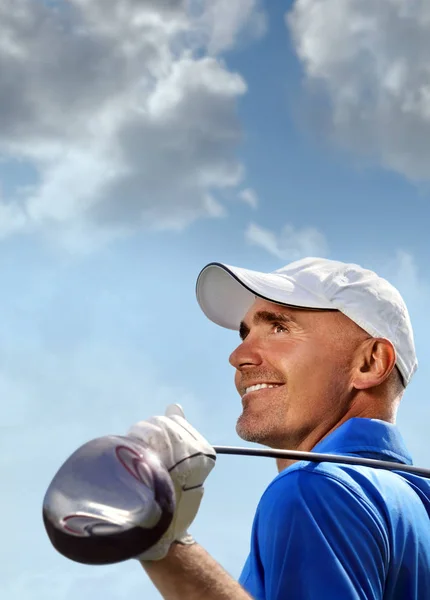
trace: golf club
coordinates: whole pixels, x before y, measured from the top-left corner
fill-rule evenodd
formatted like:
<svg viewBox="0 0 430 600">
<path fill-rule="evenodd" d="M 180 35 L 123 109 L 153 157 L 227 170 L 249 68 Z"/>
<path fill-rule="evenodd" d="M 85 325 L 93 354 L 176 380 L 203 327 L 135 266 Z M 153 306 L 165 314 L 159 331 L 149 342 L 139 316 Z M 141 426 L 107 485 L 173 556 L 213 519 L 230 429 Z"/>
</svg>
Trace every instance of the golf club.
<svg viewBox="0 0 430 600">
<path fill-rule="evenodd" d="M 169 473 L 153 451 L 147 448 L 144 443 L 128 437 L 111 435 L 95 439 L 82 446 L 70 456 L 60 468 L 49 486 L 43 501 L 43 520 L 49 539 L 56 550 L 67 558 L 76 562 L 92 565 L 112 564 L 136 557 L 155 545 L 167 530 L 172 521 L 175 509 L 175 492 Z M 430 470 L 405 464 L 358 457 L 286 450 L 215 446 L 216 454 L 244 455 L 287 459 L 297 461 L 327 462 L 351 465 L 358 465 L 417 475 L 430 478 Z"/>
<path fill-rule="evenodd" d="M 82 563 L 96 565 L 117 563 L 137 556 L 154 545 L 169 528 L 175 509 L 175 492 L 169 473 L 156 455 L 143 444 L 124 436 L 109 435 L 89 441 L 73 453 L 59 469 L 48 488 L 43 501 L 43 520 L 48 537 L 56 550 L 71 560 Z"/>
<path fill-rule="evenodd" d="M 353 465 L 366 466 L 374 468 L 413 474 L 430 479 L 430 469 L 395 462 L 351 456 L 288 450 L 274 449 L 267 449 L 221 446 L 213 446 L 217 454 L 239 455 L 263 457 L 278 458 L 297 461 L 326 462 Z"/>
</svg>

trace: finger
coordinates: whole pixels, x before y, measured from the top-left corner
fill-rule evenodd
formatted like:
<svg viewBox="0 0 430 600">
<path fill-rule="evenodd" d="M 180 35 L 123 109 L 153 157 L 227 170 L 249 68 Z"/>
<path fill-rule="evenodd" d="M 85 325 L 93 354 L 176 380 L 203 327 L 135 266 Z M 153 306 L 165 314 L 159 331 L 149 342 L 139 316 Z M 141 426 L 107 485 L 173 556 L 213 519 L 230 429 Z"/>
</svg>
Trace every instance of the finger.
<svg viewBox="0 0 430 600">
<path fill-rule="evenodd" d="M 185 419 L 186 418 L 182 407 L 180 404 L 171 404 L 166 408 L 165 415 L 165 416 L 170 417 L 177 416 L 181 417 Z"/>
<path fill-rule="evenodd" d="M 190 436 L 194 443 L 200 445 L 203 450 L 204 447 L 204 451 L 215 454 L 214 450 L 210 443 L 184 418 L 175 415 L 175 416 L 169 418 L 174 422 L 173 428 L 174 427 L 178 428 L 175 430 L 181 435 L 186 435 Z"/>
<path fill-rule="evenodd" d="M 127 433 L 128 436 L 133 436 L 138 438 L 146 444 L 151 447 L 158 447 L 160 444 L 160 440 L 164 440 L 166 434 L 162 426 L 160 428 L 160 424 L 151 420 L 147 420 L 145 421 L 141 421 L 135 424 L 131 427 Z"/>
</svg>

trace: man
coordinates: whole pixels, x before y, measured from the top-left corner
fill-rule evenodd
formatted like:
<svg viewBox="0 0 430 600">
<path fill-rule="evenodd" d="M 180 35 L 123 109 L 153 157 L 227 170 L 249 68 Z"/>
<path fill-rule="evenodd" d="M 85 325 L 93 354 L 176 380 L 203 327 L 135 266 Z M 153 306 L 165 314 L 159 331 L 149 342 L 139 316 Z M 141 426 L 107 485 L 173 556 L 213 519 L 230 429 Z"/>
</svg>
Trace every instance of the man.
<svg viewBox="0 0 430 600">
<path fill-rule="evenodd" d="M 354 455 L 408 464 L 412 462 L 395 423 L 397 407 L 417 367 L 412 329 L 406 307 L 398 291 L 376 274 L 359 266 L 309 257 L 268 274 L 213 263 L 203 269 L 197 283 L 197 298 L 204 313 L 218 325 L 239 330 L 242 341 L 230 358 L 243 408 L 236 427 L 240 438 L 276 448 Z M 166 417 L 158 417 L 136 424 L 130 432 L 148 441 L 168 465 L 177 493 L 177 518 L 160 543 L 138 558 L 165 599 L 210 600 L 315 600 L 423 600 L 430 597 L 430 481 L 414 475 L 393 472 L 361 466 L 324 463 L 278 461 L 279 474 L 262 495 L 253 524 L 250 553 L 239 582 L 234 581 L 187 533 L 201 501 L 204 480 L 211 469 L 211 447 L 189 426 L 179 409 L 170 409 Z"/>
</svg>

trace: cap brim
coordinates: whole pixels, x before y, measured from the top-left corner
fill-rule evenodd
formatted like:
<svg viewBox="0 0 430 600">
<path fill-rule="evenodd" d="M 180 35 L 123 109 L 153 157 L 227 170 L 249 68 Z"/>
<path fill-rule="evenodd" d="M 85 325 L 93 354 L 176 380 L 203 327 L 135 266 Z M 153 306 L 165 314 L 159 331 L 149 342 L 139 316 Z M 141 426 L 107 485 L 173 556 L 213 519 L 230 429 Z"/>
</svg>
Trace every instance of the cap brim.
<svg viewBox="0 0 430 600">
<path fill-rule="evenodd" d="M 213 322 L 223 327 L 234 330 L 238 330 L 241 322 L 257 297 L 279 304 L 297 308 L 304 308 L 318 310 L 329 310 L 334 308 L 325 303 L 317 296 L 299 286 L 289 277 L 275 273 L 265 273 L 254 271 L 219 263 L 210 263 L 202 269 L 197 279 L 196 292 L 198 302 L 205 315 Z"/>
</svg>

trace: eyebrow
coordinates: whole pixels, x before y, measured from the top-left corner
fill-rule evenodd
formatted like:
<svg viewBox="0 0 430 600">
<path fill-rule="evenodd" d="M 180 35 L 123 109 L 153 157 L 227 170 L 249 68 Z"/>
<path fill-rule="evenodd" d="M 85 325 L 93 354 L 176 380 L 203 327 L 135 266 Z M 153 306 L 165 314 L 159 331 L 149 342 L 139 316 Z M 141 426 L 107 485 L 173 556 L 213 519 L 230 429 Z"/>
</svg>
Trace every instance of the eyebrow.
<svg viewBox="0 0 430 600">
<path fill-rule="evenodd" d="M 253 325 L 257 325 L 263 323 L 280 323 L 288 325 L 289 324 L 298 324 L 295 318 L 287 314 L 282 312 L 263 311 L 259 311 L 255 313 L 252 321 Z M 250 331 L 250 327 L 242 320 L 239 327 L 239 335 L 243 341 Z"/>
</svg>

